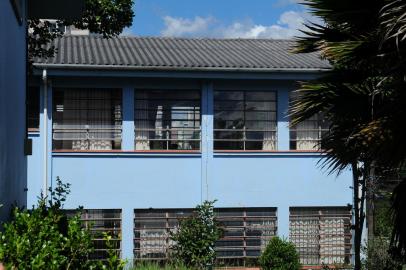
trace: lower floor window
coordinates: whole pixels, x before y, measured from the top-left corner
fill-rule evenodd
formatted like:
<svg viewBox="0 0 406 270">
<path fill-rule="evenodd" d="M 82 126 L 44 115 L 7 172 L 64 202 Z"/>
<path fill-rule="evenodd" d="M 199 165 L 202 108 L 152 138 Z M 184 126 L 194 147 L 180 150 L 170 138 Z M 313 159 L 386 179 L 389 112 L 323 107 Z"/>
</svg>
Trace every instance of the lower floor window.
<svg viewBox="0 0 406 270">
<path fill-rule="evenodd" d="M 319 265 L 326 264 L 330 265 L 339 264 L 350 264 L 351 260 L 351 233 L 350 229 L 351 223 L 351 208 L 347 207 L 290 207 L 290 240 L 296 247 L 299 253 L 301 265 Z"/>
<path fill-rule="evenodd" d="M 244 265 L 247 260 L 257 258 L 266 246 L 268 242 L 277 233 L 277 225 L 276 208 L 216 208 L 215 211 L 217 218 L 224 231 L 224 235 L 216 244 L 216 248 L 218 264 L 223 265 Z M 169 237 L 170 231 L 175 230 L 178 225 L 178 220 L 191 215 L 193 209 L 143 209 L 134 211 L 134 254 L 135 260 L 150 260 L 163 261 L 167 260 L 170 246 L 174 244 Z"/>
<path fill-rule="evenodd" d="M 110 243 L 120 257 L 121 251 L 121 210 L 117 209 L 83 209 L 80 213 L 83 226 L 89 229 L 91 233 L 94 244 L 94 251 L 89 258 L 92 260 L 104 260 L 108 258 L 108 253 L 107 255 L 108 248 L 104 239 L 104 233 L 106 233 L 113 238 Z M 68 210 L 67 213 L 68 217 L 77 214 L 79 210 Z"/>
</svg>

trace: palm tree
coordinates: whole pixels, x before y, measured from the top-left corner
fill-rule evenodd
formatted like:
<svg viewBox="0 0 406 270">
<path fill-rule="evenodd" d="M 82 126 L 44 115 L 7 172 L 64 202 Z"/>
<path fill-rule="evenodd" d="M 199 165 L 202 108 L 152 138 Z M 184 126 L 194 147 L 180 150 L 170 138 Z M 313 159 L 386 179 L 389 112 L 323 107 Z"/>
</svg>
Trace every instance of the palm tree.
<svg viewBox="0 0 406 270">
<path fill-rule="evenodd" d="M 311 13 L 323 20 L 324 24 L 309 23 L 303 37 L 297 38 L 296 53 L 317 52 L 332 64 L 332 72 L 316 81 L 302 83 L 292 104 L 290 110 L 292 126 L 318 113 L 322 113 L 331 124 L 330 131 L 322 138 L 321 145 L 325 154 L 324 165 L 329 171 L 339 173 L 346 168 L 351 168 L 353 172 L 354 204 L 355 220 L 354 229 L 355 269 L 360 269 L 360 254 L 362 230 L 365 217 L 364 212 L 364 205 L 366 190 L 372 171 L 377 167 L 399 168 L 406 159 L 406 130 L 402 125 L 406 115 L 406 0 L 360 0 L 356 1 L 344 0 L 305 0 L 304 4 L 309 8 Z M 402 210 L 406 200 L 400 200 L 399 193 L 405 195 L 406 189 L 397 188 L 396 202 L 393 206 L 394 214 L 394 231 L 393 244 L 402 255 L 406 251 L 405 230 L 405 214 Z"/>
</svg>

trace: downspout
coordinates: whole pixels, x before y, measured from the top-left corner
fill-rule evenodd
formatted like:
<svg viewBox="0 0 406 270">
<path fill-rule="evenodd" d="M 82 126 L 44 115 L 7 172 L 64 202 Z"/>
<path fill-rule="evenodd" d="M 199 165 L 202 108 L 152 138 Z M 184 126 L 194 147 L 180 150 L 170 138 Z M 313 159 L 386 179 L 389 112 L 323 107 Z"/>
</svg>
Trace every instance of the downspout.
<svg viewBox="0 0 406 270">
<path fill-rule="evenodd" d="M 48 193 L 48 97 L 47 93 L 48 91 L 47 70 L 45 69 L 44 68 L 42 76 L 44 93 L 43 108 L 44 120 L 43 124 L 44 138 L 43 144 L 44 142 L 43 149 L 43 172 L 44 170 L 43 177 L 43 186 L 42 191 L 45 197 Z"/>
</svg>

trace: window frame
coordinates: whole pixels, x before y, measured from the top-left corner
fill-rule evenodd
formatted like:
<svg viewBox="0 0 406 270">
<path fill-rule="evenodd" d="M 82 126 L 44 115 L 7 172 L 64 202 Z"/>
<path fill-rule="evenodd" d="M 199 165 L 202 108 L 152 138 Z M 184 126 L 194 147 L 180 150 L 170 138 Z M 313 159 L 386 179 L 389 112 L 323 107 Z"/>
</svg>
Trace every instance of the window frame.
<svg viewBox="0 0 406 270">
<path fill-rule="evenodd" d="M 56 87 L 53 89 L 52 104 L 52 152 L 121 152 L 123 145 L 123 89 L 121 88 L 83 87 Z M 93 90 L 97 92 L 110 91 L 111 93 L 110 100 L 113 105 L 116 101 L 119 106 L 119 111 L 120 115 L 118 119 L 119 125 L 114 124 L 114 128 L 94 127 L 89 127 L 91 124 L 78 124 L 83 127 L 63 127 L 68 124 L 57 125 L 56 120 L 56 113 L 58 113 L 58 105 L 56 102 L 58 91 L 63 96 L 63 91 L 87 91 L 89 92 Z M 88 149 L 79 149 L 65 148 L 64 147 L 60 148 L 55 146 L 55 141 L 64 141 L 63 139 L 56 140 L 55 138 L 59 131 L 62 135 L 65 131 L 75 133 L 84 133 L 86 138 L 72 138 L 65 140 L 68 141 L 88 141 Z M 111 149 L 90 149 L 91 141 L 111 141 L 112 146 Z M 103 134 L 103 133 L 109 133 L 114 134 L 114 139 L 108 138 L 100 138 L 96 136 L 99 133 Z M 97 98 L 93 99 L 85 98 L 80 97 L 77 101 L 84 101 L 88 102 L 102 100 Z M 112 117 L 111 121 L 117 121 L 114 119 L 116 108 L 112 105 L 110 109 L 113 116 Z M 88 115 L 91 108 L 88 106 L 83 110 Z M 114 148 L 116 139 L 118 143 L 119 148 Z M 63 110 L 65 110 L 65 104 L 62 102 Z M 89 121 L 89 116 L 87 116 L 87 121 Z M 60 101 L 64 101 L 63 97 Z M 94 133 L 94 135 L 90 134 Z"/>
<path fill-rule="evenodd" d="M 202 150 L 202 99 L 203 97 L 201 89 L 176 89 L 156 88 L 152 89 L 144 88 L 136 88 L 134 95 L 134 152 L 147 153 L 200 153 Z M 161 102 L 162 105 L 157 105 L 163 107 L 165 103 L 170 104 L 173 102 L 193 102 L 192 106 L 185 105 L 183 111 L 181 106 L 175 106 L 170 109 L 164 107 L 161 112 L 164 117 L 168 115 L 163 113 L 168 111 L 171 113 L 178 111 L 179 112 L 186 112 L 193 115 L 193 119 L 173 119 L 172 115 L 169 121 L 171 125 L 170 127 L 152 128 L 139 128 L 137 124 L 141 121 L 144 121 L 144 125 L 150 121 L 149 117 L 149 111 L 157 111 L 154 109 L 140 109 L 137 103 L 145 102 L 148 107 L 150 102 Z M 169 94 L 175 92 L 179 93 L 184 92 L 196 94 L 198 98 L 185 98 L 179 99 L 155 98 L 147 97 L 150 92 L 164 92 Z M 170 147 L 171 142 L 177 142 L 176 146 L 181 142 L 191 145 L 192 149 L 174 149 Z M 182 122 L 180 121 L 193 122 L 193 128 L 185 127 L 172 127 L 172 125 L 175 121 Z M 179 139 L 177 132 L 185 132 L 192 132 L 192 137 L 193 137 L 197 131 L 197 138 L 192 138 Z M 162 132 L 166 138 L 150 138 L 150 132 Z M 155 142 L 162 142 L 166 147 L 151 149 L 151 144 Z M 140 149 L 136 146 L 138 142 L 142 145 L 144 141 L 144 149 Z M 148 115 L 146 118 L 139 118 L 138 114 L 143 113 Z M 143 98 L 136 97 L 141 93 L 147 96 Z M 172 134 L 176 134 L 177 138 L 171 138 Z M 136 139 L 143 136 L 148 138 L 146 139 Z M 197 148 L 192 148 L 197 143 Z M 144 132 L 144 136 L 139 134 Z M 195 118 L 197 114 L 199 118 Z"/>
<path fill-rule="evenodd" d="M 76 215 L 80 215 L 80 219 L 82 226 L 90 231 L 95 248 L 90 256 L 89 260 L 97 260 L 106 261 L 108 258 L 108 254 L 109 248 L 102 248 L 106 245 L 105 243 L 106 241 L 103 236 L 100 236 L 100 233 L 108 232 L 112 237 L 110 240 L 113 247 L 117 247 L 113 249 L 121 258 L 122 252 L 122 233 L 123 235 L 122 226 L 122 209 L 74 209 L 76 210 L 69 209 L 64 210 L 68 218 L 70 218 Z M 97 222 L 101 222 L 105 224 L 102 228 L 96 227 L 93 223 Z M 111 223 L 115 225 L 112 227 L 105 227 L 106 222 L 107 224 Z M 97 215 L 100 214 L 104 217 L 90 217 L 93 215 Z M 105 215 L 114 215 L 114 217 L 105 217 Z M 117 223 L 119 227 L 114 227 Z M 93 237 L 96 233 L 97 237 Z"/>
<path fill-rule="evenodd" d="M 244 265 L 245 261 L 258 258 L 262 250 L 266 247 L 266 242 L 261 241 L 268 241 L 273 237 L 277 235 L 278 225 L 277 207 L 238 207 L 222 208 L 214 208 L 214 212 L 218 221 L 220 222 L 220 227 L 222 222 L 230 222 L 234 226 L 225 226 L 225 233 L 234 231 L 239 231 L 244 234 L 241 236 L 226 235 L 219 240 L 215 249 L 219 252 L 235 251 L 235 250 L 243 252 L 243 256 L 217 256 L 217 260 L 221 263 L 229 263 L 233 261 L 238 265 Z M 178 220 L 190 216 L 194 210 L 193 208 L 167 208 L 165 209 L 134 209 L 134 247 L 133 252 L 135 261 L 167 261 L 169 258 L 168 251 L 171 244 L 169 238 L 169 232 L 175 228 L 178 224 Z M 265 229 L 272 230 L 271 235 L 264 236 L 247 235 L 247 232 L 252 232 L 256 229 L 260 228 L 254 222 L 261 220 L 262 222 L 269 221 L 271 222 L 260 229 Z M 140 242 L 143 240 L 152 242 L 149 243 L 151 252 L 145 254 L 161 254 L 161 256 L 140 258 L 137 254 L 142 252 L 141 247 L 147 245 Z M 148 228 L 151 232 L 151 236 L 147 237 L 145 225 L 142 227 L 143 222 L 146 224 L 164 224 L 164 226 L 152 226 Z M 218 247 L 219 243 L 233 243 L 233 241 L 242 241 L 243 245 L 237 246 L 223 245 Z M 246 245 L 251 241 L 260 241 L 261 245 L 257 246 Z M 246 255 L 254 251 L 258 252 L 258 256 Z M 144 237 L 142 237 L 142 230 L 144 230 Z M 249 225 L 248 222 L 253 222 L 253 224 Z M 232 213 L 242 213 L 241 215 Z M 158 235 L 160 231 L 163 235 Z M 157 245 L 160 242 L 162 246 Z M 254 213 L 262 213 L 256 215 Z M 243 226 L 238 225 L 243 223 Z M 263 213 L 269 213 L 268 215 Z"/>
<path fill-rule="evenodd" d="M 252 152 L 278 152 L 278 90 L 260 90 L 238 89 L 224 89 L 218 90 L 214 89 L 213 92 L 213 151 L 217 153 L 225 152 L 239 152 L 243 153 Z M 216 128 L 216 113 L 221 111 L 226 112 L 241 111 L 243 115 L 243 129 L 220 129 Z M 243 97 L 241 100 L 237 99 L 228 100 L 222 99 L 217 101 L 218 102 L 235 102 L 242 101 L 243 110 L 216 109 L 216 96 L 215 98 L 216 92 L 221 92 L 225 93 L 230 92 L 241 92 Z M 264 139 L 251 139 L 247 138 L 247 132 L 262 133 L 272 133 L 274 138 L 270 140 L 265 140 L 274 144 L 273 149 L 247 149 L 247 142 L 264 142 Z M 269 102 L 274 103 L 274 109 L 266 110 L 247 110 L 246 105 L 251 102 Z M 265 128 L 263 129 L 250 129 L 246 128 L 246 122 L 266 122 L 273 123 L 275 127 L 273 130 Z M 216 139 L 216 132 L 243 132 L 243 139 Z M 268 120 L 246 119 L 246 113 L 271 113 L 275 115 L 275 120 Z M 242 142 L 242 149 L 216 149 L 215 142 Z M 275 99 L 269 100 L 247 99 L 247 93 L 273 93 Z"/>
<path fill-rule="evenodd" d="M 289 207 L 289 240 L 295 245 L 300 257 L 300 261 L 302 265 L 312 266 L 316 265 L 319 266 L 323 264 L 332 265 L 341 264 L 346 266 L 351 265 L 352 257 L 352 235 L 351 231 L 352 215 L 352 211 L 351 206 L 316 206 L 306 207 L 301 206 L 299 207 Z M 311 225 L 319 231 L 316 232 L 311 230 L 313 234 L 307 234 L 304 238 L 302 234 L 297 234 L 297 231 L 308 229 L 310 225 L 304 225 L 302 220 L 308 220 Z M 333 226 L 332 222 L 323 225 L 321 221 L 333 220 L 334 218 L 342 220 L 343 227 Z M 326 241 L 322 238 L 321 230 L 325 230 L 324 235 L 330 234 L 331 238 Z M 333 254 L 322 253 L 322 250 L 328 250 L 328 248 L 333 249 L 338 253 Z M 341 256 L 343 262 L 334 262 L 328 259 Z M 345 251 L 340 253 L 336 251 L 335 247 L 340 247 Z M 337 244 L 336 246 L 335 243 L 340 242 L 337 238 L 342 238 L 339 240 L 343 240 L 343 245 Z M 298 222 L 302 225 L 297 226 L 293 226 L 292 222 Z M 306 254 L 301 253 L 302 249 L 306 250 Z M 304 243 L 310 243 L 313 245 L 301 245 Z M 312 252 L 315 248 L 319 251 L 317 252 Z M 327 263 L 322 258 L 329 260 Z M 343 233 L 338 233 L 343 229 Z M 317 263 L 311 263 L 313 262 L 317 260 Z M 333 245 L 329 243 L 333 241 Z M 301 210 L 303 214 L 300 214 Z"/>
</svg>

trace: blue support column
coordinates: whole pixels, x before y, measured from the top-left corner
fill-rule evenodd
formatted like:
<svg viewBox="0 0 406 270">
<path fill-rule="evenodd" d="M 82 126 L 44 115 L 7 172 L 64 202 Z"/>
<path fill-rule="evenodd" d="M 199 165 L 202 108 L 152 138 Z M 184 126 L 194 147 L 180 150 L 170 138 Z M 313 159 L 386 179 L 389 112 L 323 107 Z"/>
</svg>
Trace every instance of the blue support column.
<svg viewBox="0 0 406 270">
<path fill-rule="evenodd" d="M 201 201 L 208 200 L 210 199 L 209 190 L 209 182 L 212 177 L 212 173 L 211 166 L 213 158 L 213 117 L 214 113 L 213 106 L 213 85 L 210 81 L 202 85 L 202 120 L 201 127 L 202 129 L 201 134 L 202 138 L 201 149 L 202 154 L 201 161 Z"/>
<path fill-rule="evenodd" d="M 287 113 L 288 113 L 289 99 L 289 93 L 288 89 L 281 89 L 278 91 L 277 108 L 277 116 L 278 126 L 277 130 L 278 150 L 280 151 L 284 151 L 289 150 L 289 119 Z"/>
<path fill-rule="evenodd" d="M 134 88 L 130 86 L 127 86 L 122 89 L 123 92 L 122 97 L 123 114 L 122 137 L 122 150 L 126 151 L 130 151 L 134 150 L 135 135 L 134 132 Z"/>
<path fill-rule="evenodd" d="M 133 259 L 133 243 L 134 237 L 133 233 L 134 223 L 134 209 L 130 207 L 126 207 L 122 209 L 122 244 L 122 259 L 127 260 L 129 265 L 132 265 Z"/>
<path fill-rule="evenodd" d="M 48 107 L 47 112 L 47 133 L 48 137 L 47 142 L 48 143 L 47 147 L 48 169 L 47 176 L 48 174 L 48 187 L 53 187 L 53 183 L 52 164 L 52 141 L 53 135 L 52 137 L 53 129 L 52 127 L 53 123 L 52 117 L 53 111 L 53 92 L 52 83 L 53 82 L 49 81 L 47 89 L 48 93 L 47 94 Z M 62 181 L 68 181 L 63 179 L 62 179 Z"/>
<path fill-rule="evenodd" d="M 277 220 L 278 224 L 277 233 L 279 237 L 288 239 L 289 235 L 289 206 L 287 205 L 278 205 L 277 214 Z"/>
</svg>

